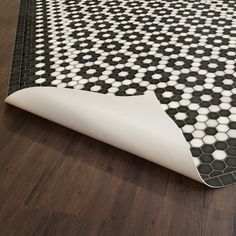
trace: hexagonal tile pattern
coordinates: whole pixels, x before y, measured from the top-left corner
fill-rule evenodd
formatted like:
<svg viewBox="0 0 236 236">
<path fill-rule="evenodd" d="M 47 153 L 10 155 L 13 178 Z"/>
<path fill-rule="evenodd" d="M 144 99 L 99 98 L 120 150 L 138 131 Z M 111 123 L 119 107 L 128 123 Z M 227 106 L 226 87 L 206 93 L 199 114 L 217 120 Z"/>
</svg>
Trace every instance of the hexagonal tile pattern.
<svg viewBox="0 0 236 236">
<path fill-rule="evenodd" d="M 235 85 L 236 67 L 236 6 L 234 0 L 128 0 L 80 0 L 37 0 L 33 1 L 23 0 L 21 4 L 21 12 L 19 20 L 13 66 L 9 88 L 9 93 L 31 86 L 50 86 L 85 90 L 95 92 L 120 96 L 131 96 L 155 93 L 162 107 L 182 131 L 189 145 L 196 165 L 201 175 L 208 184 L 216 186 L 228 185 L 236 180 L 236 89 Z"/>
</svg>

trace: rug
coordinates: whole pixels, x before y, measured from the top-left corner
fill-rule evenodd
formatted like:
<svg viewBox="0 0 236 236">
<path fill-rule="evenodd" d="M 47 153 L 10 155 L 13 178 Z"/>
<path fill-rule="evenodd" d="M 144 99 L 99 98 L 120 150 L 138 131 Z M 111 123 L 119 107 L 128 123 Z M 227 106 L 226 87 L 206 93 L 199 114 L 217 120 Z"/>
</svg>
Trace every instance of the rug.
<svg viewBox="0 0 236 236">
<path fill-rule="evenodd" d="M 103 94 L 104 100 L 117 99 L 136 96 L 140 98 L 154 94 L 158 105 L 173 120 L 176 129 L 180 130 L 191 152 L 192 158 L 203 182 L 213 187 L 227 186 L 236 181 L 236 50 L 236 6 L 234 0 L 94 0 L 22 0 L 20 9 L 11 76 L 9 84 L 9 93 L 10 97 L 21 90 L 25 90 L 35 87 L 53 87 L 60 90 L 73 91 L 96 94 Z M 168 146 L 172 149 L 172 143 L 167 140 Z"/>
</svg>

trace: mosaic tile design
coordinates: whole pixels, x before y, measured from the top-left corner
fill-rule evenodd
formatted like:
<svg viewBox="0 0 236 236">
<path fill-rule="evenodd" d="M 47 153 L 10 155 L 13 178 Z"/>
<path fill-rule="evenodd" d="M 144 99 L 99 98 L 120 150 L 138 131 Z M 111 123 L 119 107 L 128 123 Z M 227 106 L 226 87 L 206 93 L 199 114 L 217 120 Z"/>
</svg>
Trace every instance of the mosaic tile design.
<svg viewBox="0 0 236 236">
<path fill-rule="evenodd" d="M 182 131 L 189 144 L 196 165 L 203 179 L 209 184 L 215 186 L 223 186 L 228 185 L 236 181 L 236 55 L 236 0 L 85 0 L 23 0 L 21 5 L 11 79 L 9 87 L 9 94 L 26 87 L 39 86 L 51 86 L 84 90 L 121 96 L 126 96 L 155 93 L 163 108 L 174 121 Z"/>
</svg>

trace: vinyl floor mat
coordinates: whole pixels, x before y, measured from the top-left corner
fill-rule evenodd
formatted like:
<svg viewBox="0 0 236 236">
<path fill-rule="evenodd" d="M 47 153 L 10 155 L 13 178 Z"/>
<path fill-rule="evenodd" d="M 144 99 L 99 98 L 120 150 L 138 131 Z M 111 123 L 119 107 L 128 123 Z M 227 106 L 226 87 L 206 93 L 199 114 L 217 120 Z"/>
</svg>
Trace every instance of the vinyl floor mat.
<svg viewBox="0 0 236 236">
<path fill-rule="evenodd" d="M 9 95 L 25 88 L 39 86 L 69 88 L 119 96 L 133 96 L 154 93 L 165 111 L 182 131 L 191 151 L 196 166 L 203 179 L 211 186 L 226 186 L 236 181 L 236 44 L 236 5 L 234 0 L 60 0 L 22 0 L 19 17 L 12 70 L 9 86 Z"/>
</svg>

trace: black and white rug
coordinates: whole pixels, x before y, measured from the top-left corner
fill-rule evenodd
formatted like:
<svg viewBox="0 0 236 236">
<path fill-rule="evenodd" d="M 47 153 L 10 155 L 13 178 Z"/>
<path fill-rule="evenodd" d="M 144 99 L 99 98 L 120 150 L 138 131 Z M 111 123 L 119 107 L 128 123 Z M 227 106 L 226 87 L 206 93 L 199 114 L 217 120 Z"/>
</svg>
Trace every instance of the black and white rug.
<svg viewBox="0 0 236 236">
<path fill-rule="evenodd" d="M 162 107 L 182 131 L 194 157 L 194 161 L 203 179 L 212 186 L 226 186 L 236 181 L 236 8 L 235 0 L 34 0 L 22 0 L 18 25 L 13 63 L 9 89 L 9 95 L 20 89 L 37 86 L 49 86 L 82 90 L 119 96 L 135 96 L 154 92 Z"/>
</svg>

